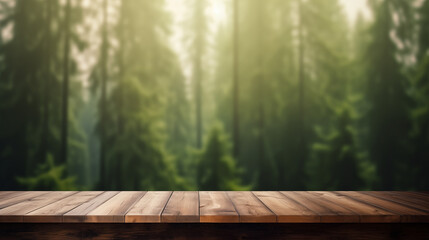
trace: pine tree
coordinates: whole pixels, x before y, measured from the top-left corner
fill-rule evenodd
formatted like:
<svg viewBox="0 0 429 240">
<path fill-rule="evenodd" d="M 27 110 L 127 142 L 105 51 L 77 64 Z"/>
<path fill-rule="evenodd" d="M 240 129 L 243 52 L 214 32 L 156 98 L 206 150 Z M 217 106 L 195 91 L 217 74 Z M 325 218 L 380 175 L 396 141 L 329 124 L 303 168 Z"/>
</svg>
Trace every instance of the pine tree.
<svg viewBox="0 0 429 240">
<path fill-rule="evenodd" d="M 233 87 L 233 131 L 234 149 L 233 154 L 234 152 L 234 157 L 238 158 L 240 150 L 240 122 L 239 115 L 240 117 L 239 110 L 239 94 L 240 90 L 239 85 L 239 4 L 238 0 L 234 0 L 234 5 L 233 7 L 234 11 L 233 15 L 234 31 L 233 35 L 234 35 L 233 39 L 234 43 L 234 53 L 233 58 L 234 64 Z"/>
<path fill-rule="evenodd" d="M 55 161 L 59 161 L 60 142 L 58 136 L 61 121 L 59 117 L 61 99 L 59 94 L 52 94 L 61 90 L 61 83 L 59 79 L 63 57 L 60 53 L 63 36 L 63 30 L 53 26 L 61 25 L 64 7 L 59 1 L 16 1 L 13 6 L 14 14 L 4 19 L 5 26 L 13 23 L 12 38 L 2 46 L 1 56 L 4 67 L 0 69 L 0 73 L 2 80 L 0 94 L 2 99 L 0 109 L 1 118 L 0 155 L 4 179 L 4 189 L 17 189 L 25 187 L 15 180 L 17 175 L 22 178 L 33 177 L 38 166 L 46 163 L 48 156 Z M 80 165 L 79 170 L 84 181 L 84 176 L 87 171 L 85 163 L 87 159 L 86 146 L 76 143 L 85 138 L 81 134 L 79 126 L 75 124 L 77 111 L 75 106 L 78 102 L 74 95 L 71 102 L 69 121 L 71 121 L 69 141 L 70 153 L 70 161 Z M 73 94 L 78 91 L 79 85 L 72 81 L 70 90 Z M 81 40 L 72 30 L 73 44 Z M 70 25 L 79 24 L 79 18 L 74 18 Z M 71 66 L 75 65 L 75 61 L 71 60 Z M 73 12 L 77 11 L 78 6 L 73 8 Z M 82 162 L 76 163 L 75 157 Z M 28 39 L 29 34 L 34 37 Z M 70 73 L 74 73 L 75 67 Z"/>
<path fill-rule="evenodd" d="M 110 189 L 132 190 L 145 189 L 155 189 L 160 190 L 179 189 L 187 187 L 183 180 L 178 177 L 172 157 L 165 149 L 166 140 L 165 135 L 165 119 L 163 115 L 168 107 L 168 97 L 163 97 L 167 94 L 171 94 L 166 86 L 177 73 L 170 69 L 178 69 L 176 61 L 171 61 L 175 57 L 170 49 L 166 45 L 164 35 L 168 33 L 168 17 L 164 10 L 162 1 L 121 1 L 116 29 L 117 30 L 108 36 L 117 40 L 126 39 L 128 41 L 120 41 L 120 45 L 115 50 L 115 56 L 110 63 L 119 67 L 109 74 L 109 90 L 106 94 L 105 111 L 109 113 L 104 115 L 102 120 L 105 130 L 105 162 L 105 186 Z M 102 67 L 106 52 L 100 59 L 98 65 Z M 100 134 L 101 121 L 97 128 Z M 99 74 L 104 72 L 98 67 Z"/>
<path fill-rule="evenodd" d="M 192 49 L 193 75 L 192 75 L 194 83 L 196 110 L 196 118 L 195 122 L 196 126 L 196 148 L 198 149 L 202 148 L 203 127 L 203 114 L 202 110 L 203 106 L 202 100 L 203 102 L 203 85 L 204 73 L 203 68 L 204 64 L 203 59 L 205 50 L 205 46 L 206 42 L 205 36 L 207 25 L 206 27 L 205 4 L 206 4 L 204 0 L 195 0 L 194 4 L 193 15 L 193 24 L 192 28 L 194 32 L 192 42 Z"/>
<path fill-rule="evenodd" d="M 411 81 L 411 85 L 409 94 L 412 99 L 410 113 L 410 117 L 412 121 L 412 127 L 409 133 L 412 145 L 410 162 L 412 166 L 411 172 L 412 180 L 410 184 L 414 189 L 423 190 L 429 188 L 429 178 L 427 172 L 429 165 L 427 159 L 429 159 L 429 76 L 429 32 L 427 27 L 429 22 L 429 16 L 428 12 L 429 8 L 429 1 L 424 1 L 419 10 L 419 18 L 418 25 L 420 29 L 418 41 L 419 50 L 417 54 L 418 59 L 417 66 L 417 70 Z"/>
<path fill-rule="evenodd" d="M 401 64 L 397 56 L 401 54 L 396 42 L 392 38 L 392 33 L 396 35 L 396 40 L 406 43 L 409 36 L 403 29 L 407 29 L 410 21 L 409 11 L 410 3 L 402 1 L 371 1 L 372 9 L 375 17 L 373 25 L 370 30 L 372 40 L 369 45 L 367 58 L 369 62 L 369 79 L 367 89 L 367 95 L 372 108 L 368 114 L 369 128 L 369 133 L 368 146 L 370 150 L 371 159 L 376 163 L 378 176 L 380 181 L 378 185 L 378 189 L 389 190 L 394 189 L 398 184 L 397 177 L 398 163 L 402 162 L 406 155 L 404 139 L 406 139 L 409 128 L 409 121 L 407 117 L 406 107 L 408 100 L 405 89 L 406 87 L 406 80 L 401 72 Z"/>
<path fill-rule="evenodd" d="M 67 156 L 68 144 L 68 123 L 69 117 L 68 119 L 69 109 L 69 74 L 70 62 L 69 64 L 70 58 L 70 35 L 71 29 L 70 31 L 71 11 L 71 0 L 67 0 L 66 5 L 64 21 L 64 31 L 65 31 L 64 35 L 63 66 L 63 71 L 62 94 L 62 112 L 61 117 L 62 115 L 61 128 L 61 145 L 59 161 L 63 163 L 67 163 L 67 159 L 68 155 Z"/>
<path fill-rule="evenodd" d="M 239 175 L 240 170 L 236 165 L 235 161 L 231 154 L 231 144 L 229 139 L 224 132 L 222 125 L 218 123 L 212 129 L 209 135 L 204 148 L 200 154 L 200 159 L 198 165 L 198 177 L 197 181 L 199 190 L 222 191 L 231 191 L 244 190 L 247 188 L 240 184 Z"/>
</svg>

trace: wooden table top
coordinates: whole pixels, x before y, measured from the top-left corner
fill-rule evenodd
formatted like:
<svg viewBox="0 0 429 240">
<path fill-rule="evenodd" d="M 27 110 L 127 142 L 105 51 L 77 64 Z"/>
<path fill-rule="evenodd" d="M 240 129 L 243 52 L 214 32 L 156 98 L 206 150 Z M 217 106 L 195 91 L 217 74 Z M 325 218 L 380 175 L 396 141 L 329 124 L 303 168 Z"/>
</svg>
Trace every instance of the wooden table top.
<svg viewBox="0 0 429 240">
<path fill-rule="evenodd" d="M 249 192 L 177 191 L 56 191 L 2 191 L 0 195 L 0 222 L 43 222 L 52 223 L 57 222 L 120 223 L 188 223 L 192 222 L 211 223 L 352 223 L 395 223 L 400 222 L 429 223 L 429 192 L 346 192 L 342 191 L 330 192 L 310 192 L 306 191 L 292 192 L 259 191 Z"/>
</svg>

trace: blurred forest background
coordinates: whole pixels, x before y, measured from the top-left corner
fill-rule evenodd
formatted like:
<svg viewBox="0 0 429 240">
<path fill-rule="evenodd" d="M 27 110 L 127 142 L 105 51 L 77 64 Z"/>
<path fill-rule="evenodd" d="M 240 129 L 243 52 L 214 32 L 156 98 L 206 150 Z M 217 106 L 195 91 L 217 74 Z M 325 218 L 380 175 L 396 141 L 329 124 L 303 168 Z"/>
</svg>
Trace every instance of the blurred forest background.
<svg viewBox="0 0 429 240">
<path fill-rule="evenodd" d="M 233 190 L 429 190 L 429 0 L 135 0 L 0 0 L 0 190 Z M 352 15 L 351 11 L 359 4 L 363 6 Z"/>
</svg>

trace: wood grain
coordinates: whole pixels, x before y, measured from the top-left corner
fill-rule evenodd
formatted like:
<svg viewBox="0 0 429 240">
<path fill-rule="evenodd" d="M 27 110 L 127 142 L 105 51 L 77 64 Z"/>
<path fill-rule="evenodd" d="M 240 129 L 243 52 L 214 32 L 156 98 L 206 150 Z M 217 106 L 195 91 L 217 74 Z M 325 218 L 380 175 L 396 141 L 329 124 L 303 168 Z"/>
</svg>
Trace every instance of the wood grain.
<svg viewBox="0 0 429 240">
<path fill-rule="evenodd" d="M 360 192 L 362 193 L 392 201 L 418 210 L 422 210 L 428 213 L 429 211 L 429 199 L 421 199 L 417 196 L 411 193 L 405 192 L 379 192 L 370 191 L 366 192 Z"/>
<path fill-rule="evenodd" d="M 119 193 L 119 191 L 107 191 L 88 201 L 71 210 L 63 215 L 63 222 L 76 223 L 81 222 L 85 222 L 85 218 L 87 214 L 108 200 L 112 197 Z"/>
<path fill-rule="evenodd" d="M 244 222 L 251 223 L 259 222 L 263 223 L 276 222 L 277 220 L 276 215 L 270 210 L 251 192 L 242 192 L 236 191 L 238 192 L 228 192 L 228 194 L 235 207 L 235 208 L 239 215 L 240 222 Z"/>
<path fill-rule="evenodd" d="M 27 192 L 21 191 L 1 191 L 0 194 L 0 200 L 3 199 L 12 198 L 18 195 L 26 193 Z"/>
<path fill-rule="evenodd" d="M 23 222 L 63 222 L 63 214 L 84 203 L 94 198 L 102 193 L 101 191 L 85 191 L 83 192 L 79 192 L 77 193 L 57 201 L 38 209 L 28 213 L 23 216 Z"/>
<path fill-rule="evenodd" d="M 144 223 L 156 223 L 161 222 L 161 215 L 172 193 L 171 191 L 152 191 L 146 193 L 128 212 L 125 217 L 125 222 Z"/>
<path fill-rule="evenodd" d="M 212 192 L 203 191 L 199 192 L 200 202 L 200 222 L 213 223 L 230 223 L 239 222 L 239 217 L 232 202 L 226 192 Z"/>
<path fill-rule="evenodd" d="M 0 222 L 59 223 L 139 223 L 194 223 L 199 222 L 208 224 L 239 223 L 313 223 L 317 224 L 328 223 L 356 223 L 367 224 L 383 223 L 387 224 L 400 223 L 429 223 L 429 194 L 418 192 L 375 192 L 371 191 L 357 192 L 326 192 L 322 191 L 306 192 L 266 192 L 262 191 L 248 192 L 213 192 L 209 191 L 195 192 L 144 192 L 140 191 L 130 192 L 109 191 L 105 192 L 67 192 L 63 191 L 53 192 L 0 191 Z"/>
<path fill-rule="evenodd" d="M 254 194 L 273 212 L 277 215 L 277 221 L 283 223 L 315 223 L 320 222 L 320 216 L 297 202 L 287 197 L 279 192 L 254 191 Z"/>
<path fill-rule="evenodd" d="M 23 222 L 23 216 L 35 210 L 43 207 L 47 205 L 60 200 L 71 195 L 76 194 L 76 192 L 72 191 L 57 191 L 55 192 L 51 192 L 44 194 L 36 194 L 36 196 L 32 198 L 27 199 L 18 203 L 2 209 L 0 211 L 0 222 Z"/>
<path fill-rule="evenodd" d="M 322 198 L 318 198 L 308 192 L 282 192 L 282 194 L 306 207 L 312 211 L 320 215 L 320 221 L 326 223 L 354 223 L 359 222 L 359 217 L 357 214 L 343 206 L 333 203 Z"/>
<path fill-rule="evenodd" d="M 26 200 L 48 193 L 49 192 L 37 191 L 32 191 L 30 192 L 19 192 L 12 194 L 9 197 L 8 195 L 1 198 L 0 199 L 0 209 L 7 207 Z"/>
<path fill-rule="evenodd" d="M 85 222 L 99 222 L 104 223 L 125 222 L 125 215 L 127 212 L 146 192 L 138 191 L 124 191 L 117 194 L 88 213 L 85 217 Z"/>
<path fill-rule="evenodd" d="M 199 222 L 199 199 L 198 192 L 194 191 L 175 191 L 171 196 L 162 214 L 161 222 L 170 222 L 172 223 L 177 222 Z"/>
<path fill-rule="evenodd" d="M 387 223 L 396 222 L 400 222 L 400 215 L 393 213 L 377 207 L 360 202 L 346 197 L 332 192 L 310 192 L 317 198 L 322 198 L 335 204 L 346 207 L 354 212 L 359 215 L 360 222 L 371 223 L 381 223 L 385 222 Z"/>
<path fill-rule="evenodd" d="M 379 198 L 365 194 L 357 192 L 349 191 L 340 191 L 337 193 L 359 201 L 368 204 L 372 205 L 385 210 L 391 212 L 401 215 L 401 222 L 429 222 L 429 215 L 423 211 L 421 211 L 411 208 L 405 206 L 392 201 Z"/>
</svg>

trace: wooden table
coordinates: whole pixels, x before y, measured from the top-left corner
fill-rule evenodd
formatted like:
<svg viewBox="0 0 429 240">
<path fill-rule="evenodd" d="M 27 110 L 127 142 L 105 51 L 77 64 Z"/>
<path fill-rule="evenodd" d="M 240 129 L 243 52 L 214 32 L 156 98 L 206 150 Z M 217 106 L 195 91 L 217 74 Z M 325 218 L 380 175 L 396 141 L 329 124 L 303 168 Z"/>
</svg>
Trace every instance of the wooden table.
<svg viewBox="0 0 429 240">
<path fill-rule="evenodd" d="M 53 192 L 35 191 L 31 192 L 15 191 L 0 192 L 0 238 L 59 238 L 134 238 L 147 237 L 151 239 L 162 238 L 203 238 L 207 239 L 226 238 L 304 239 L 340 237 L 341 238 L 368 237 L 373 238 L 429 239 L 429 193 L 423 192 L 295 192 L 237 192 L 177 191 L 173 192 L 147 191 L 105 191 L 59 191 Z"/>
</svg>

